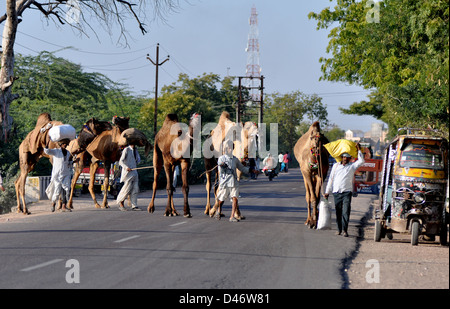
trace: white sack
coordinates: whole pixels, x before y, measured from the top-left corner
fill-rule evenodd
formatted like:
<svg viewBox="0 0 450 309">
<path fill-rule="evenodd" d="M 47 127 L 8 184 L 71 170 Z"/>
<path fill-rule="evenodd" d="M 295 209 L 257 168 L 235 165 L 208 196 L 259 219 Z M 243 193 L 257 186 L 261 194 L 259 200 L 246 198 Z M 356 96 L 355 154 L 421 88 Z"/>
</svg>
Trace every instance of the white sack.
<svg viewBox="0 0 450 309">
<path fill-rule="evenodd" d="M 324 230 L 331 229 L 331 204 L 328 200 L 324 200 L 319 203 L 319 215 L 317 227 L 318 230 Z"/>
<path fill-rule="evenodd" d="M 72 140 L 76 138 L 76 131 L 74 127 L 68 124 L 64 124 L 64 125 L 57 126 L 53 126 L 49 131 L 49 136 L 51 140 L 51 141 L 56 142 L 60 141 L 63 139 L 67 139 Z"/>
</svg>

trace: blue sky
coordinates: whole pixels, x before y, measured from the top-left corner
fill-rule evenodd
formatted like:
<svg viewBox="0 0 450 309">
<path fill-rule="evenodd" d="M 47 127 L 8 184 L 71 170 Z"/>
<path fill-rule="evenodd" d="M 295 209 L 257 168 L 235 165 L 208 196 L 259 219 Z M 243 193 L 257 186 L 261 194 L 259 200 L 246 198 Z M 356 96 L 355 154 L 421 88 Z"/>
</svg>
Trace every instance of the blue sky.
<svg viewBox="0 0 450 309">
<path fill-rule="evenodd" d="M 83 66 L 86 71 L 98 71 L 117 81 L 128 84 L 135 93 L 153 91 L 155 82 L 155 68 L 146 58 L 147 53 L 155 60 L 156 43 L 160 44 L 160 61 L 170 54 L 171 59 L 160 67 L 159 86 L 170 84 L 175 81 L 181 72 L 193 77 L 206 73 L 215 73 L 224 76 L 228 75 L 238 76 L 245 75 L 247 56 L 245 51 L 249 29 L 249 19 L 252 5 L 257 8 L 259 25 L 260 63 L 265 80 L 265 93 L 301 91 L 308 94 L 316 93 L 323 98 L 323 102 L 327 107 L 330 121 L 345 130 L 349 129 L 370 130 L 371 122 L 380 122 L 371 117 L 344 115 L 339 112 L 338 106 L 347 107 L 354 102 L 365 99 L 368 92 L 360 87 L 322 81 L 318 81 L 321 75 L 319 58 L 326 55 L 326 47 L 328 43 L 327 30 L 316 31 L 316 21 L 307 19 L 308 12 L 318 12 L 328 6 L 334 6 L 335 1 L 323 0 L 281 0 L 277 1 L 265 0 L 180 0 L 180 9 L 165 16 L 166 20 L 146 21 L 148 34 L 142 35 L 135 22 L 131 20 L 127 22 L 129 37 L 129 48 L 117 44 L 117 32 L 111 36 L 94 22 L 98 38 L 92 31 L 88 30 L 89 37 L 83 36 L 66 26 L 57 26 L 51 21 L 49 22 L 34 10 L 29 10 L 24 13 L 23 20 L 19 25 L 15 49 L 16 53 L 34 55 L 41 50 L 56 51 L 57 56 L 66 58 Z M 0 0 L 0 8 L 4 10 L 6 1 Z M 77 49 L 61 49 L 72 45 Z"/>
</svg>

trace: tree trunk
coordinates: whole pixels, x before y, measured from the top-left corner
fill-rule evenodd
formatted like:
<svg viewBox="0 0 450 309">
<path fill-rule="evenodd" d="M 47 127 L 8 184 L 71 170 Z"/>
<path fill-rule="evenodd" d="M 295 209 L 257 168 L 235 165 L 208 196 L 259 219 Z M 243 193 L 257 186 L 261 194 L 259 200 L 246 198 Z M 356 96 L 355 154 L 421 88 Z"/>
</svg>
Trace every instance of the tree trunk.
<svg viewBox="0 0 450 309">
<path fill-rule="evenodd" d="M 16 0 L 6 0 L 7 7 L 6 8 L 7 15 L 3 31 L 2 47 L 3 51 L 1 55 L 0 82 L 0 88 L 1 92 L 0 97 L 0 121 L 2 132 L 0 140 L 7 142 L 9 133 L 11 130 L 13 118 L 9 114 L 9 107 L 11 103 L 18 96 L 12 94 L 11 90 L 14 79 L 14 44 L 16 36 L 18 21 L 16 7 Z"/>
</svg>

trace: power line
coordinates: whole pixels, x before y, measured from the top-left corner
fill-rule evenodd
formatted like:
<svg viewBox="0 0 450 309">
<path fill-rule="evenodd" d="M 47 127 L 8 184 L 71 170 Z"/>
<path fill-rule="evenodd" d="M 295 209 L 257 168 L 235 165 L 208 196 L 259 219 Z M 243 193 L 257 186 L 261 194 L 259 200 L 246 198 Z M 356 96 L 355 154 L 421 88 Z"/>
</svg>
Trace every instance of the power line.
<svg viewBox="0 0 450 309">
<path fill-rule="evenodd" d="M 50 42 L 34 36 L 28 34 L 20 31 L 16 31 L 19 33 L 45 43 L 51 45 L 61 48 L 69 48 L 77 52 L 90 54 L 105 55 L 119 55 L 130 54 L 138 52 L 141 52 L 150 48 L 156 45 L 156 44 L 151 45 L 141 49 L 131 51 L 123 52 L 115 52 L 111 53 L 105 52 L 100 52 L 83 50 L 72 46 L 64 46 Z"/>
</svg>

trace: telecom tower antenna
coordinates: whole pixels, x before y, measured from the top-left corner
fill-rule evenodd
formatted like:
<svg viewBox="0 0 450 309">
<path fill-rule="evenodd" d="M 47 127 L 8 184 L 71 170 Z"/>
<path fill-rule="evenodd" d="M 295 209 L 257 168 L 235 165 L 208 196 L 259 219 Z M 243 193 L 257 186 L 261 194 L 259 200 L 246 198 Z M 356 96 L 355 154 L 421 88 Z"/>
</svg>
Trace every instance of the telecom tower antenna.
<svg viewBox="0 0 450 309">
<path fill-rule="evenodd" d="M 261 68 L 259 62 L 259 42 L 258 35 L 259 37 L 258 26 L 258 16 L 255 5 L 251 10 L 251 16 L 249 20 L 250 28 L 248 38 L 248 42 L 246 50 L 247 54 L 247 58 L 246 75 L 248 82 L 247 86 L 251 89 L 250 93 L 253 101 L 256 102 L 260 101 L 260 96 L 256 90 L 255 83 L 256 79 L 261 79 Z"/>
<path fill-rule="evenodd" d="M 263 93 L 264 85 L 263 87 L 264 76 L 261 75 L 261 69 L 259 61 L 258 21 L 256 8 L 254 5 L 251 10 L 251 16 L 249 21 L 250 27 L 250 31 L 248 37 L 248 42 L 246 50 L 247 56 L 246 76 L 239 76 L 239 91 L 238 100 L 236 108 L 236 121 L 241 122 L 241 116 L 254 116 L 251 112 L 255 107 L 258 108 L 258 123 L 263 123 Z M 249 89 L 250 100 L 243 97 L 243 88 Z M 242 79 L 247 80 L 243 85 Z"/>
</svg>

